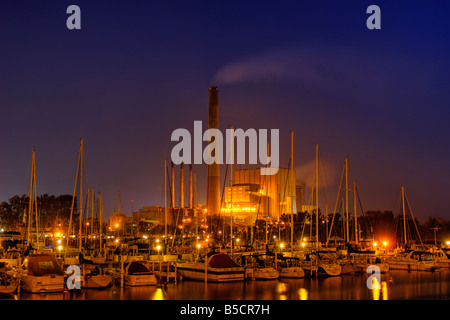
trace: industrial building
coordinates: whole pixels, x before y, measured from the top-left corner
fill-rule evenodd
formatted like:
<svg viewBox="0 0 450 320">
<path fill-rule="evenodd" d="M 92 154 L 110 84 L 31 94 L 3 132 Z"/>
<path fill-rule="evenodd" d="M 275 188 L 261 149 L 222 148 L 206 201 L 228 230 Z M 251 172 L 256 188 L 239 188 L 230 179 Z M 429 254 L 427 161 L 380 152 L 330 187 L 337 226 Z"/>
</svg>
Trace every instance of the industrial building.
<svg viewBox="0 0 450 320">
<path fill-rule="evenodd" d="M 296 213 L 297 203 L 295 199 L 296 195 L 296 188 L 294 182 L 295 172 L 280 167 L 276 175 L 261 175 L 259 167 L 256 169 L 244 169 L 233 172 L 233 187 L 226 187 L 225 194 L 225 204 L 221 211 L 221 215 L 230 216 L 232 211 L 233 219 L 237 222 L 243 222 L 247 224 L 253 224 L 258 219 L 264 219 L 267 217 L 273 220 L 278 220 L 283 213 Z"/>
</svg>

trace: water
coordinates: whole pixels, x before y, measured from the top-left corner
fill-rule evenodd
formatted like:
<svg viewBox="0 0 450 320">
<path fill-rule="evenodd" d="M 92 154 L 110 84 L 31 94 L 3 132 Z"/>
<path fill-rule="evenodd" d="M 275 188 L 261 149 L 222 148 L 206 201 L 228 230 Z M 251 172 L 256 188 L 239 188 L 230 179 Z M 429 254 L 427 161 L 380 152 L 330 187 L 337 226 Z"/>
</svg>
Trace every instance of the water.
<svg viewBox="0 0 450 320">
<path fill-rule="evenodd" d="M 20 297 L 15 296 L 9 299 L 32 300 L 446 300 L 450 299 L 450 269 L 443 269 L 435 272 L 421 272 L 391 271 L 381 275 L 381 290 L 371 290 L 367 288 L 368 274 L 344 275 L 319 279 L 314 278 L 296 279 L 282 279 L 267 281 L 253 281 L 226 283 L 205 283 L 200 281 L 181 280 L 177 284 L 171 283 L 164 286 L 130 287 L 117 285 L 104 290 L 84 289 L 77 295 L 68 293 L 34 294 L 21 292 Z"/>
</svg>

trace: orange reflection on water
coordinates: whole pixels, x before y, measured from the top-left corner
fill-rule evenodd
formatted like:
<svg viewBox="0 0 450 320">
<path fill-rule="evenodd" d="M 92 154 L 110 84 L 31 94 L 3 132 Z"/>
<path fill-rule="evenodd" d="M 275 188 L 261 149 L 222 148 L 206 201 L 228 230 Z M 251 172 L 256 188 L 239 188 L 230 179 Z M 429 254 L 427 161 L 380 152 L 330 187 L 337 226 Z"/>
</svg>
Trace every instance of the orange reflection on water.
<svg viewBox="0 0 450 320">
<path fill-rule="evenodd" d="M 304 288 L 300 288 L 298 291 L 299 299 L 302 300 L 308 300 L 308 291 Z"/>
<path fill-rule="evenodd" d="M 388 300 L 388 288 L 387 283 L 386 281 L 382 281 L 380 286 L 377 286 L 378 281 L 375 277 L 374 280 L 374 287 L 372 290 L 373 301 L 374 300 L 380 300 L 380 298 L 383 300 Z"/>
</svg>

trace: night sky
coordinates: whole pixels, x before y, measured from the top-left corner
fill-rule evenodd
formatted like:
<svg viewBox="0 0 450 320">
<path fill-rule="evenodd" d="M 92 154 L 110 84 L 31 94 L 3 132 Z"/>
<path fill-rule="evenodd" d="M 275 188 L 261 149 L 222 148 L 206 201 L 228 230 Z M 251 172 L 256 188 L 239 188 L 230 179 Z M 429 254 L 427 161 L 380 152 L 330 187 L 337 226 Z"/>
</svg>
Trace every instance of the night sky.
<svg viewBox="0 0 450 320">
<path fill-rule="evenodd" d="M 117 193 L 120 188 L 123 211 L 130 216 L 132 199 L 135 210 L 152 205 L 164 205 L 163 157 L 170 159 L 172 130 L 185 128 L 193 132 L 193 120 L 202 120 L 206 129 L 208 112 L 208 86 L 219 86 L 220 127 L 280 129 L 280 166 L 287 167 L 289 162 L 290 130 L 295 132 L 294 162 L 298 181 L 310 186 L 314 172 L 315 144 L 320 144 L 320 205 L 334 207 L 340 177 L 345 157 L 349 155 L 349 181 L 356 181 L 364 210 L 397 210 L 403 184 L 415 216 L 422 220 L 430 216 L 450 219 L 449 201 L 450 81 L 450 4 L 446 1 L 199 1 L 59 1 L 1 1 L 0 6 L 0 98 L 1 114 L 0 137 L 0 201 L 6 201 L 15 194 L 28 194 L 32 147 L 36 148 L 37 194 L 73 194 L 80 137 L 84 138 L 86 169 L 84 185 L 102 192 L 107 218 L 117 207 Z M 368 30 L 366 8 L 373 3 L 381 7 L 381 30 Z M 75 4 L 81 8 L 81 30 L 67 30 L 67 6 Z M 206 165 L 195 165 L 194 169 L 198 174 L 198 201 L 206 203 Z"/>
</svg>

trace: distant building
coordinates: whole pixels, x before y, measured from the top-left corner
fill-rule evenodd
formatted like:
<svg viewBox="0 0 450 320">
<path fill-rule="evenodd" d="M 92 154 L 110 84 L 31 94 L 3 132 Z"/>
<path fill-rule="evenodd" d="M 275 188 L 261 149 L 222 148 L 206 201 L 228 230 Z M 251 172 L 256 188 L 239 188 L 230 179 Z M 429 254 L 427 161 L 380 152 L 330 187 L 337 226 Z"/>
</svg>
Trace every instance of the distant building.
<svg viewBox="0 0 450 320">
<path fill-rule="evenodd" d="M 118 232 L 124 234 L 128 233 L 128 231 L 130 228 L 132 221 L 132 217 L 128 217 L 125 213 L 119 212 L 114 212 L 110 218 L 109 229 L 112 232 Z"/>
<path fill-rule="evenodd" d="M 274 220 L 279 219 L 280 215 L 284 213 L 297 213 L 297 203 L 295 199 L 297 192 L 295 185 L 295 169 L 293 173 L 287 169 L 279 168 L 277 174 L 264 176 L 260 174 L 260 168 L 256 169 L 250 169 L 238 170 L 234 172 L 233 183 L 233 188 L 227 187 L 225 191 L 225 205 L 221 210 L 221 215 L 225 215 L 229 216 L 232 211 L 235 220 L 247 223 L 253 223 L 258 219 L 265 219 L 267 216 Z"/>
</svg>

